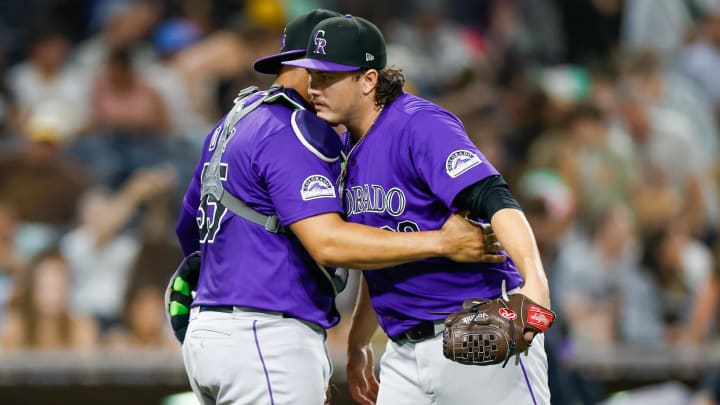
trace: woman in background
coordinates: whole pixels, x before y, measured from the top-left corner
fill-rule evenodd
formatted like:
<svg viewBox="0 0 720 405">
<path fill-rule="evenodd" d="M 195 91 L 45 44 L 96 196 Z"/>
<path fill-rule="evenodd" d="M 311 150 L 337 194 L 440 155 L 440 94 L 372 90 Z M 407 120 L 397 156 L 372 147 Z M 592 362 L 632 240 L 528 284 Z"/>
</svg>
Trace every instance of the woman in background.
<svg viewBox="0 0 720 405">
<path fill-rule="evenodd" d="M 0 333 L 0 341 L 4 350 L 11 351 L 30 349 L 47 351 L 60 350 L 71 350 L 92 351 L 97 345 L 97 327 L 92 319 L 74 315 L 68 310 L 70 275 L 67 263 L 57 250 L 53 249 L 38 256 L 26 272 L 21 275 L 13 293 Z"/>
</svg>

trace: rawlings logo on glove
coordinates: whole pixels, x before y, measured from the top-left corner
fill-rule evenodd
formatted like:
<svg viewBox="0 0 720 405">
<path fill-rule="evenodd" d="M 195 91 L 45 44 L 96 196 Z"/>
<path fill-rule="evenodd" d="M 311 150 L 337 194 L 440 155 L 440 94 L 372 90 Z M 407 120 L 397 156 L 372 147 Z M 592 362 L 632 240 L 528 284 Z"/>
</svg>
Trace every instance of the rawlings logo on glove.
<svg viewBox="0 0 720 405">
<path fill-rule="evenodd" d="M 446 358 L 462 364 L 471 365 L 490 365 L 503 363 L 503 368 L 512 356 L 526 351 L 531 346 L 524 338 L 524 332 L 544 333 L 551 326 L 555 318 L 554 312 L 536 303 L 523 294 L 515 294 L 508 297 L 502 297 L 491 300 L 481 299 L 471 299 L 464 301 L 462 310 L 452 313 L 446 318 L 443 336 L 443 352 Z"/>
</svg>

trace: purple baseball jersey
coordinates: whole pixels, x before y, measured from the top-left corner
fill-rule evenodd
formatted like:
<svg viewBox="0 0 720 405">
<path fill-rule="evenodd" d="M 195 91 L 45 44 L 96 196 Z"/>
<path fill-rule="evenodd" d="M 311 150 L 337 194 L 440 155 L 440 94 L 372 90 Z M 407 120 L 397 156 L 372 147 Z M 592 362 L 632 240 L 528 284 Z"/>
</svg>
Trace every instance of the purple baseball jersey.
<svg viewBox="0 0 720 405">
<path fill-rule="evenodd" d="M 293 234 L 275 234 L 216 203 L 201 202 L 201 173 L 213 155 L 212 140 L 222 130 L 223 119 L 207 137 L 203 152 L 183 201 L 183 209 L 176 229 L 185 255 L 200 249 L 202 260 L 200 277 L 193 305 L 233 305 L 280 312 L 292 317 L 312 322 L 326 328 L 338 323 L 339 315 L 335 307 L 332 288 L 306 250 Z M 256 210 L 266 215 L 277 215 L 281 225 L 286 226 L 302 219 L 321 214 L 335 212 L 342 213 L 341 203 L 335 187 L 341 163 L 327 163 L 315 155 L 302 144 L 290 124 L 292 110 L 281 104 L 264 104 L 236 124 L 236 133 L 228 143 L 222 157 L 220 174 L 226 190 Z M 305 102 L 293 89 L 283 89 L 286 95 L 303 106 Z"/>
<path fill-rule="evenodd" d="M 498 174 L 497 170 L 490 164 L 469 139 L 461 122 L 454 115 L 434 104 L 409 94 L 403 94 L 383 110 L 368 134 L 359 141 L 349 153 L 342 195 L 347 220 L 393 231 L 424 231 L 440 229 L 453 210 L 450 205 L 461 190 L 489 176 Z M 520 286 L 522 279 L 511 259 L 499 264 L 477 263 L 457 263 L 444 258 L 432 258 L 381 270 L 363 271 L 381 328 L 392 338 L 423 321 L 433 321 L 443 319 L 446 313 L 460 309 L 463 299 L 495 297 L 501 294 L 501 282 L 505 278 L 508 290 Z"/>
</svg>

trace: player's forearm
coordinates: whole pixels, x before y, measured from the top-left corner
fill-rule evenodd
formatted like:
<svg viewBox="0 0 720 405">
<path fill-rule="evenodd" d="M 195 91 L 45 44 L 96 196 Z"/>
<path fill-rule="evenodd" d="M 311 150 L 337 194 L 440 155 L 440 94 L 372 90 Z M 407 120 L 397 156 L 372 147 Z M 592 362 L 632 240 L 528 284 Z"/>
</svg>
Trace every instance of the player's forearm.
<svg viewBox="0 0 720 405">
<path fill-rule="evenodd" d="M 328 235 L 329 239 L 325 245 L 326 258 L 335 265 L 348 267 L 356 269 L 375 269 L 394 266 L 435 256 L 441 256 L 444 252 L 442 247 L 443 242 L 439 231 L 417 232 L 394 232 L 346 222 L 344 226 L 337 228 L 333 235 Z"/>
<path fill-rule="evenodd" d="M 326 245 L 330 253 L 340 266 L 342 262 L 350 268 L 369 270 L 388 267 L 433 257 L 443 256 L 447 254 L 449 248 L 447 240 L 440 231 L 406 232 L 396 232 L 350 223 L 346 223 L 333 238 L 334 243 L 330 243 Z"/>
<path fill-rule="evenodd" d="M 348 351 L 357 350 L 369 344 L 373 335 L 379 326 L 377 320 L 376 315 L 371 305 L 370 298 L 364 278 L 361 281 L 356 305 L 352 316 L 348 338 Z"/>
<path fill-rule="evenodd" d="M 543 306 L 550 307 L 549 289 L 547 280 L 533 232 L 522 211 L 511 208 L 505 208 L 496 212 L 491 219 L 492 226 L 499 240 L 510 257 L 516 265 L 525 282 L 522 291 Z"/>
<path fill-rule="evenodd" d="M 336 214 L 325 214 L 297 222 L 291 225 L 292 231 L 296 234 L 312 256 L 319 264 L 327 266 L 339 266 L 357 269 L 374 269 L 393 266 L 404 263 L 445 254 L 448 247 L 440 231 L 416 232 L 392 232 L 377 228 L 345 222 Z"/>
</svg>

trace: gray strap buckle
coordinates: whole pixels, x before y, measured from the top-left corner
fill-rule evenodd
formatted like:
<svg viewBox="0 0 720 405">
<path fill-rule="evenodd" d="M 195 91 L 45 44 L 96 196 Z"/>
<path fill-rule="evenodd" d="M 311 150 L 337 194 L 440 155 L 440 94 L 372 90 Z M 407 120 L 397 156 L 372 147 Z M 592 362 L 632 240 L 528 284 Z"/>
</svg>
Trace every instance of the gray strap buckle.
<svg viewBox="0 0 720 405">
<path fill-rule="evenodd" d="M 278 233 L 281 229 L 282 227 L 280 226 L 278 217 L 274 215 L 270 216 L 268 216 L 265 225 L 265 229 L 270 232 L 274 233 Z"/>
</svg>

